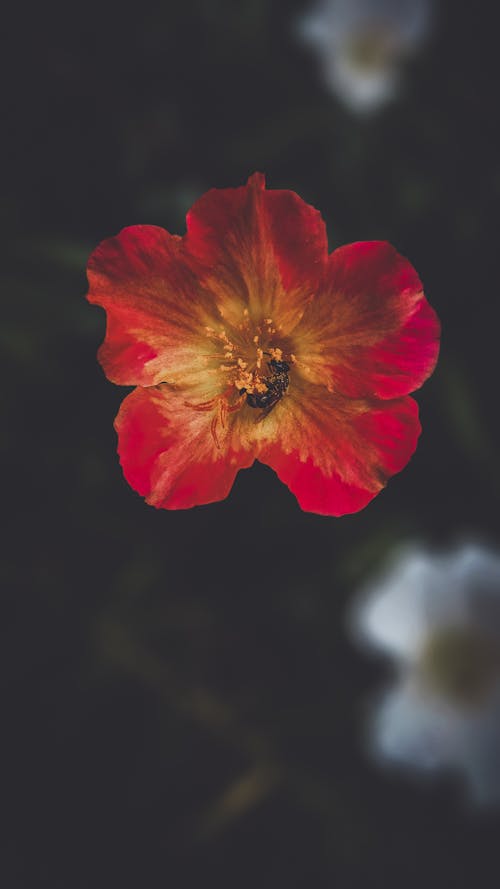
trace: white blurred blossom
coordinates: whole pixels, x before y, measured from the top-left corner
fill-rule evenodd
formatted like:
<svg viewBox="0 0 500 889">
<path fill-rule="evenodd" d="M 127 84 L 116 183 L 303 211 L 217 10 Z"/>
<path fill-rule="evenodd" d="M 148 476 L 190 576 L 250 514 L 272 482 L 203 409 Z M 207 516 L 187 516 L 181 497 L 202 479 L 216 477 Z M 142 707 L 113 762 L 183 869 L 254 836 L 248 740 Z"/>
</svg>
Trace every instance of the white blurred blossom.
<svg viewBox="0 0 500 889">
<path fill-rule="evenodd" d="M 392 659 L 395 669 L 395 681 L 383 693 L 372 708 L 368 738 L 372 752 L 382 762 L 402 765 L 424 772 L 445 768 L 461 772 L 467 784 L 470 798 L 478 803 L 500 803 L 500 554 L 475 544 L 467 544 L 445 554 L 435 554 L 417 548 L 400 553 L 386 573 L 358 599 L 352 615 L 352 629 L 358 640 L 371 649 L 382 651 Z"/>
<path fill-rule="evenodd" d="M 316 50 L 326 85 L 356 113 L 374 112 L 396 96 L 399 90 L 403 63 L 419 49 L 427 36 L 431 24 L 433 0 L 319 0 L 314 9 L 302 19 L 299 25 L 299 37 Z"/>
</svg>

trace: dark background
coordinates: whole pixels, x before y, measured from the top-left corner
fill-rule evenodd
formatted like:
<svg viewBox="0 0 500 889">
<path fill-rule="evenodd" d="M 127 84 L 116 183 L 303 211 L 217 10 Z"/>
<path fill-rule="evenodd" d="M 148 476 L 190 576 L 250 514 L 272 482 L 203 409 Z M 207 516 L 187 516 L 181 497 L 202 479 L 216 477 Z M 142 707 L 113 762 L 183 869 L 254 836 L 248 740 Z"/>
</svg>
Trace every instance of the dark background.
<svg viewBox="0 0 500 889">
<path fill-rule="evenodd" d="M 345 631 L 346 605 L 398 541 L 416 539 L 443 546 L 466 534 L 496 543 L 500 499 L 498 395 L 498 216 L 500 185 L 498 122 L 498 27 L 489 5 L 442 2 L 432 38 L 408 71 L 406 93 L 376 116 L 356 118 L 322 86 L 314 57 L 293 40 L 293 17 L 305 5 L 266 0 L 186 0 L 153 5 L 146 1 L 132 7 L 88 4 L 15 8 L 5 26 L 2 233 L 2 455 L 4 516 L 2 576 L 2 800 L 6 821 L 1 834 L 0 885 L 6 889 L 173 889 L 211 884 L 221 887 L 496 887 L 500 813 L 469 813 L 459 780 L 446 774 L 427 784 L 378 770 L 363 753 L 363 706 L 387 675 L 386 666 L 355 650 Z M 305 514 L 271 471 L 259 465 L 239 475 L 227 502 L 183 512 L 158 512 L 144 504 L 121 477 L 112 422 L 125 391 L 107 382 L 94 356 L 104 333 L 104 313 L 84 303 L 86 256 L 100 240 L 133 223 L 155 223 L 182 234 L 186 209 L 208 187 L 241 185 L 253 170 L 265 171 L 270 187 L 290 188 L 323 211 L 332 247 L 354 240 L 387 238 L 414 263 L 443 322 L 443 350 L 438 370 L 418 395 L 424 432 L 411 464 L 362 513 L 337 520 Z"/>
</svg>

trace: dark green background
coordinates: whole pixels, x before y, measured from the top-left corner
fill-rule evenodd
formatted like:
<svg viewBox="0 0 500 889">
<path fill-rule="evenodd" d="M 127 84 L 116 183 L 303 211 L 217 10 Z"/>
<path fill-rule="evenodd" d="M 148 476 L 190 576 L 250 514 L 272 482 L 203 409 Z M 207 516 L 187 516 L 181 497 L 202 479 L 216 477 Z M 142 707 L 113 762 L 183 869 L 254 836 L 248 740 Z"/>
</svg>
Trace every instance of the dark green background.
<svg viewBox="0 0 500 889">
<path fill-rule="evenodd" d="M 468 534 L 496 542 L 500 488 L 498 465 L 498 215 L 500 184 L 498 117 L 498 23 L 487 4 L 442 3 L 433 39 L 411 67 L 405 96 L 375 117 L 356 119 L 321 86 L 314 58 L 293 41 L 291 21 L 301 5 L 260 0 L 186 0 L 153 5 L 145 0 L 131 9 L 98 5 L 15 7 L 5 24 L 4 197 L 2 207 L 2 456 L 4 517 L 2 575 L 2 803 L 7 821 L 1 833 L 0 882 L 5 889 L 179 889 L 209 884 L 240 889 L 288 887 L 496 887 L 500 815 L 468 813 L 459 781 L 449 775 L 424 783 L 376 770 L 363 753 L 362 708 L 387 675 L 386 667 L 355 650 L 345 632 L 345 609 L 352 595 L 399 541 L 416 538 L 440 546 Z M 355 239 L 388 239 L 414 263 L 443 322 L 443 350 L 438 370 L 418 395 L 424 431 L 415 457 L 363 513 L 338 520 L 305 514 L 271 471 L 258 465 L 239 475 L 227 502 L 186 512 L 158 512 L 146 506 L 121 477 L 112 422 L 125 391 L 107 382 L 94 357 L 104 331 L 104 313 L 84 303 L 86 257 L 98 242 L 128 224 L 155 223 L 182 234 L 187 207 L 207 188 L 240 185 L 253 170 L 265 171 L 270 187 L 291 188 L 323 212 L 332 248 Z"/>
</svg>

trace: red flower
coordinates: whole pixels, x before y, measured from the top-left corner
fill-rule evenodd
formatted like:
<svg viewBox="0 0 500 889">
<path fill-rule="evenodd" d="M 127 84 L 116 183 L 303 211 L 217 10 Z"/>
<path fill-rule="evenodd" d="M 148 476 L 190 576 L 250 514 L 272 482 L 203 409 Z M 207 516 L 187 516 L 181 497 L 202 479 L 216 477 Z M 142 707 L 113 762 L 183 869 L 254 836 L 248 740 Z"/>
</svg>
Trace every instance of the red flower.
<svg viewBox="0 0 500 889">
<path fill-rule="evenodd" d="M 107 333 L 98 357 L 111 382 L 138 387 L 125 398 L 115 422 L 121 463 L 128 482 L 154 506 L 175 510 L 226 498 L 239 469 L 249 467 L 256 458 L 273 468 L 296 496 L 302 509 L 334 516 L 361 510 L 412 457 L 420 430 L 417 404 L 406 394 L 421 386 L 436 365 L 440 323 L 423 295 L 421 282 L 411 264 L 385 242 L 355 243 L 328 253 L 325 227 L 320 214 L 291 191 L 266 191 L 263 175 L 257 173 L 241 188 L 208 191 L 187 214 L 187 235 L 179 238 L 156 226 L 134 226 L 103 242 L 89 258 L 89 299 L 107 310 Z"/>
</svg>

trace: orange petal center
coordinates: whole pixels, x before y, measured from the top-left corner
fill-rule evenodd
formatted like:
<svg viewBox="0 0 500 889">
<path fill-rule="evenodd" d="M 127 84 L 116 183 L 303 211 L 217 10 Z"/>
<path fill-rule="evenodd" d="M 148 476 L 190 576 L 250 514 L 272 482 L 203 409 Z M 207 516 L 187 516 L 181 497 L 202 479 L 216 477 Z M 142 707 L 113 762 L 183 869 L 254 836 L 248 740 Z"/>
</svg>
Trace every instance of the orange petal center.
<svg viewBox="0 0 500 889">
<path fill-rule="evenodd" d="M 258 321 L 252 321 L 248 309 L 244 309 L 239 323 L 230 327 L 205 327 L 205 335 L 215 348 L 207 353 L 211 372 L 215 371 L 223 375 L 223 389 L 226 394 L 228 390 L 236 390 L 238 395 L 243 389 L 249 394 L 266 392 L 268 388 L 267 381 L 269 377 L 269 361 L 286 361 L 293 364 L 294 360 L 285 337 L 281 335 L 279 326 L 270 318 L 264 318 Z"/>
</svg>

